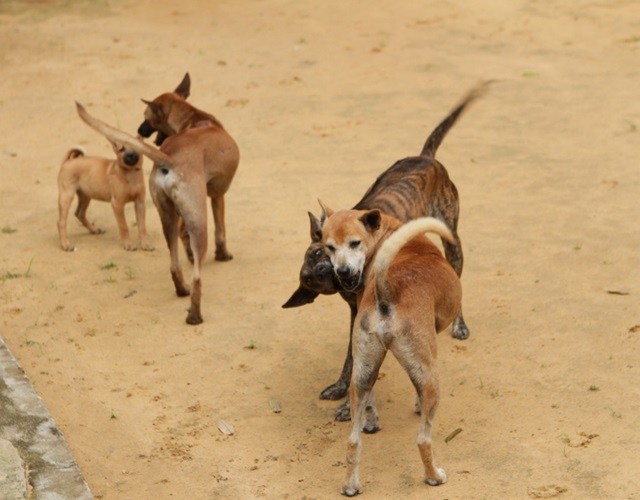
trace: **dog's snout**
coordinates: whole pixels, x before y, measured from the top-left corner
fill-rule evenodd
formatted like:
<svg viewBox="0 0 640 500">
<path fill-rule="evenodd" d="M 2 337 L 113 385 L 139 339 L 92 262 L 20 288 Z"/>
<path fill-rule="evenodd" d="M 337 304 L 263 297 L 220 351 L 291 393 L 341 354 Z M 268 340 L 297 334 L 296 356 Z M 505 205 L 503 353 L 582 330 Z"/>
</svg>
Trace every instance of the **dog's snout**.
<svg viewBox="0 0 640 500">
<path fill-rule="evenodd" d="M 350 272 L 349 268 L 345 266 L 343 266 L 336 269 L 336 272 L 339 278 L 346 278 L 349 276 Z"/>
<path fill-rule="evenodd" d="M 125 154 L 123 158 L 125 163 L 129 166 L 133 166 L 137 164 L 139 160 L 139 156 L 137 152 L 134 151 L 130 151 Z"/>
<path fill-rule="evenodd" d="M 321 274 L 325 274 L 329 270 L 329 266 L 325 263 L 319 263 L 315 268 L 316 273 Z"/>
<path fill-rule="evenodd" d="M 155 132 L 155 130 L 151 125 L 148 120 L 144 120 L 142 124 L 139 126 L 138 130 L 138 134 L 143 137 L 146 138 L 150 137 L 153 132 Z"/>
</svg>

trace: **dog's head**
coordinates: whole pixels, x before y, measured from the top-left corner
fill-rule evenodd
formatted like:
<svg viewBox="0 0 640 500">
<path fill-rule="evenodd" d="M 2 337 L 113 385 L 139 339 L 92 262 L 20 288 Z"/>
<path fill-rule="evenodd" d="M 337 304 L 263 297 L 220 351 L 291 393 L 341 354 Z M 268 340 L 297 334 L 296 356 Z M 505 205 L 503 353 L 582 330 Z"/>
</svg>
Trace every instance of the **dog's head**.
<svg viewBox="0 0 640 500">
<path fill-rule="evenodd" d="M 379 210 L 362 211 L 358 210 L 343 210 L 335 212 L 323 206 L 324 213 L 326 218 L 322 228 L 323 242 L 340 285 L 348 292 L 359 292 L 364 287 L 364 272 L 377 243 L 377 233 L 381 223 L 381 214 Z"/>
<path fill-rule="evenodd" d="M 139 170 L 142 165 L 142 155 L 132 149 L 120 144 L 109 141 L 116 156 L 119 165 L 126 170 Z"/>
<path fill-rule="evenodd" d="M 319 294 L 330 295 L 341 291 L 342 289 L 333 270 L 330 259 L 326 252 L 322 243 L 322 224 L 313 214 L 309 212 L 310 226 L 310 234 L 312 242 L 306 250 L 303 264 L 300 273 L 300 285 L 290 298 L 282 307 L 285 308 L 297 307 L 313 302 Z"/>
<path fill-rule="evenodd" d="M 144 113 L 145 119 L 138 129 L 138 134 L 144 138 L 148 138 L 155 132 L 157 133 L 155 141 L 156 145 L 160 146 L 167 137 L 176 133 L 169 119 L 172 104 L 176 98 L 186 100 L 190 94 L 190 77 L 187 72 L 183 79 L 176 89 L 171 93 L 166 93 L 161 95 L 152 101 L 142 100 L 147 106 Z"/>
</svg>

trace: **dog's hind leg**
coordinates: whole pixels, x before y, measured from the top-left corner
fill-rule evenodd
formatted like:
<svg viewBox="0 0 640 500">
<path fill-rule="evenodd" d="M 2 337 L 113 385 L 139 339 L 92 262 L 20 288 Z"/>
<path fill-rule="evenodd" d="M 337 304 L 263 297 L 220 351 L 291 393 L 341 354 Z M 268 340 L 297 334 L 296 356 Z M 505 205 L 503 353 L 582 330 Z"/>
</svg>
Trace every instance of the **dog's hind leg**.
<svg viewBox="0 0 640 500">
<path fill-rule="evenodd" d="M 426 342 L 416 342 L 415 338 L 404 341 L 397 339 L 392 346 L 392 351 L 409 376 L 416 390 L 420 409 L 420 427 L 417 439 L 417 444 L 425 471 L 425 481 L 433 486 L 445 483 L 447 479 L 445 471 L 435 465 L 433 454 L 431 432 L 433 419 L 439 402 L 439 383 L 437 371 L 435 367 L 435 331 L 427 334 L 433 336 L 433 344 L 430 345 Z"/>
<path fill-rule="evenodd" d="M 352 378 L 350 388 L 350 395 L 352 418 L 352 429 L 348 440 L 346 461 L 347 465 L 347 473 L 345 482 L 342 489 L 342 493 L 347 496 L 355 496 L 363 491 L 359 476 L 359 468 L 362 446 L 362 432 L 372 433 L 379 430 L 377 412 L 374 399 L 373 388 L 386 353 L 386 348 L 368 332 L 364 333 L 361 331 L 356 333 L 361 340 L 355 339 L 354 352 L 354 362 Z"/>
<path fill-rule="evenodd" d="M 190 291 L 184 280 L 179 260 L 178 251 L 178 219 L 179 217 L 173 204 L 164 199 L 153 199 L 156 204 L 161 221 L 163 232 L 170 254 L 170 271 L 177 295 L 180 296 L 188 296 Z"/>
<path fill-rule="evenodd" d="M 191 305 L 186 320 L 187 324 L 199 324 L 203 322 L 201 311 L 201 295 L 202 291 L 201 272 L 206 254 L 208 242 L 207 233 L 206 198 L 203 194 L 202 198 L 198 203 L 198 196 L 193 196 L 191 200 L 193 205 L 196 209 L 188 212 L 183 212 L 187 217 L 183 217 L 184 223 L 188 231 L 190 247 L 193 253 L 193 265 L 191 285 Z"/>
<path fill-rule="evenodd" d="M 211 204 L 213 215 L 215 228 L 214 232 L 215 236 L 215 243 L 216 247 L 215 254 L 215 260 L 222 261 L 227 261 L 232 259 L 234 257 L 227 251 L 226 240 L 225 213 L 225 204 L 223 195 L 219 195 L 211 198 Z"/>
<path fill-rule="evenodd" d="M 459 278 L 462 273 L 463 263 L 464 259 L 460 239 L 455 229 L 451 232 L 455 240 L 455 243 L 451 243 L 443 239 L 442 241 L 446 259 L 451 265 Z M 469 338 L 470 332 L 463 318 L 462 309 L 460 311 L 454 320 L 452 326 L 452 337 L 462 340 Z"/>
<path fill-rule="evenodd" d="M 179 235 L 186 253 L 189 261 L 193 264 L 194 260 L 193 253 L 191 249 L 190 243 L 189 234 L 183 219 L 179 217 Z"/>
<path fill-rule="evenodd" d="M 90 203 L 91 198 L 79 190 L 77 193 L 78 197 L 78 205 L 75 214 L 76 218 L 93 234 L 101 234 L 106 233 L 104 229 L 97 228 L 90 223 L 86 217 L 86 213 Z"/>
</svg>

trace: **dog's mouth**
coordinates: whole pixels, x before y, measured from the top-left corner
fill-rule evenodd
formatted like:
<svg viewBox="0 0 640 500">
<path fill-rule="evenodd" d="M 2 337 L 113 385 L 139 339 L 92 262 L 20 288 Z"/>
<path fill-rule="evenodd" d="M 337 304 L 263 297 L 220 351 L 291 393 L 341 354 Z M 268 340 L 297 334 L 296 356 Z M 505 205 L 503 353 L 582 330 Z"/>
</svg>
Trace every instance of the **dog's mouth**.
<svg viewBox="0 0 640 500">
<path fill-rule="evenodd" d="M 156 130 L 153 128 L 148 120 L 144 120 L 142 124 L 139 126 L 138 130 L 138 134 L 143 137 L 146 138 L 150 137 Z"/>
<path fill-rule="evenodd" d="M 357 292 L 361 287 L 360 273 L 346 278 L 338 278 L 339 283 L 345 291 L 352 292 Z"/>
</svg>

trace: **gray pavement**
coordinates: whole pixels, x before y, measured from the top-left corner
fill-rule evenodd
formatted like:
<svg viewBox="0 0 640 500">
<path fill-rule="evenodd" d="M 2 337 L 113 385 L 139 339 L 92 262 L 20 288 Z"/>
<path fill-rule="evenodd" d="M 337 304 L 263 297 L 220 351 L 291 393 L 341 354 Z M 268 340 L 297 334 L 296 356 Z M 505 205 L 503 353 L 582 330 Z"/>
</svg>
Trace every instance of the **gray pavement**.
<svg viewBox="0 0 640 500">
<path fill-rule="evenodd" d="M 65 440 L 45 406 L 2 338 L 0 338 L 0 500 L 86 500 L 94 498 Z"/>
</svg>

